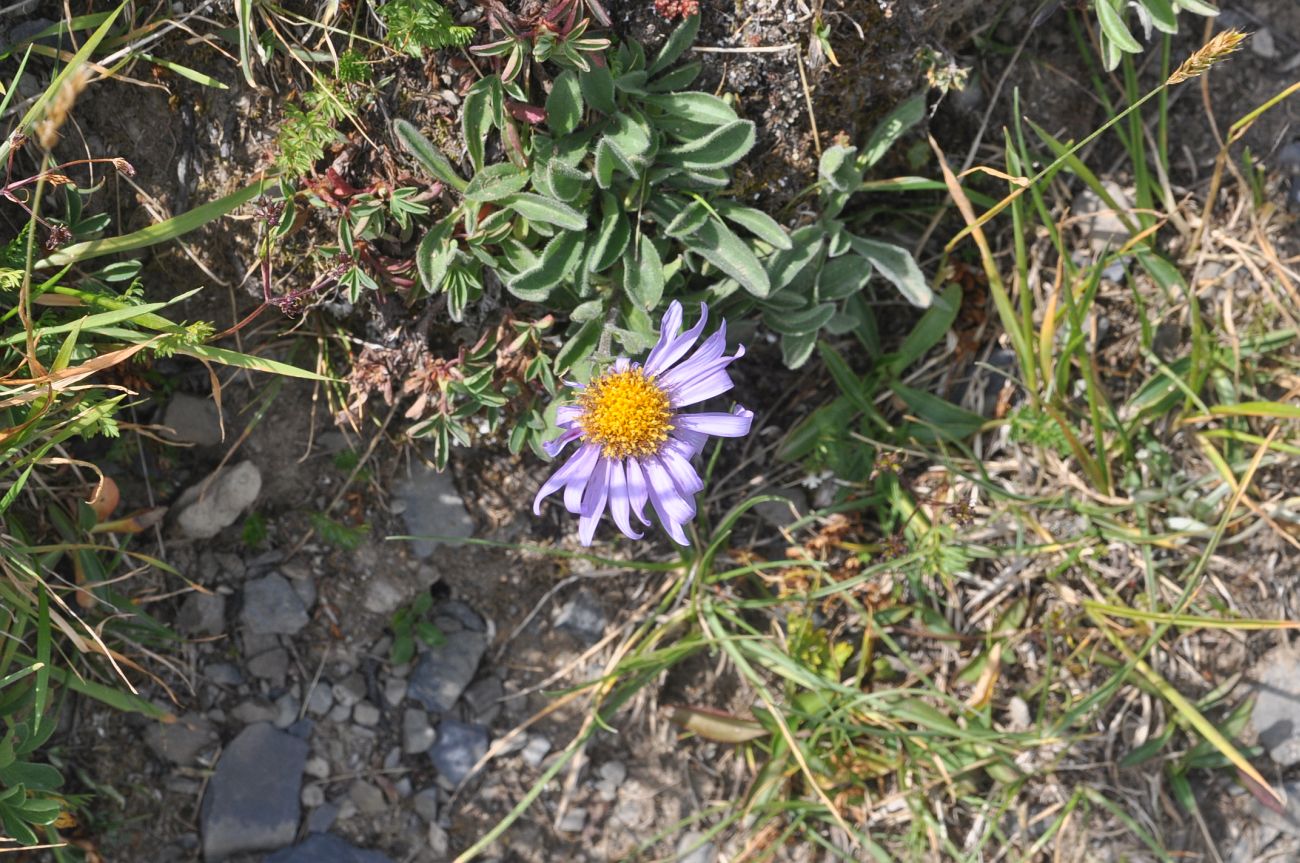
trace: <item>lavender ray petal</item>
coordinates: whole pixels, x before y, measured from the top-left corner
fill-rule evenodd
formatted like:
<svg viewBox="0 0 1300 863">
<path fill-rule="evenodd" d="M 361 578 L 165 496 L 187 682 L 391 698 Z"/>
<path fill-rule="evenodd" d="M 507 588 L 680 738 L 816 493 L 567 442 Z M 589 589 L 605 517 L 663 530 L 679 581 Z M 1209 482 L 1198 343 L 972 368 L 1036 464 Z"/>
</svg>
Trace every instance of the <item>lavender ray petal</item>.
<svg viewBox="0 0 1300 863">
<path fill-rule="evenodd" d="M 627 458 L 625 465 L 625 471 L 629 501 L 631 511 L 642 524 L 649 525 L 650 522 L 645 513 L 645 508 L 647 501 L 647 485 L 643 470 L 637 460 L 633 458 Z"/>
<path fill-rule="evenodd" d="M 671 514 L 671 509 L 669 503 L 661 498 L 652 486 L 649 490 L 649 498 L 658 516 L 661 523 L 672 539 L 680 545 L 689 546 L 690 542 L 682 528 L 683 522 L 675 521 Z M 675 489 L 668 493 L 676 497 Z"/>
<path fill-rule="evenodd" d="M 570 513 L 580 514 L 582 497 L 601 452 L 601 448 L 593 444 L 587 444 L 578 450 L 572 461 L 579 462 L 575 467 L 575 471 L 568 480 L 565 487 L 564 499 L 566 508 Z"/>
<path fill-rule="evenodd" d="M 635 531 L 632 527 L 630 521 L 630 506 L 629 491 L 624 467 L 621 460 L 612 460 L 609 477 L 609 507 L 615 524 L 623 534 L 632 539 L 638 540 L 644 535 Z"/>
<path fill-rule="evenodd" d="M 684 497 L 690 497 L 702 490 L 705 485 L 689 461 L 674 449 L 666 448 L 659 454 L 659 459 L 672 478 L 673 482 Z"/>
<path fill-rule="evenodd" d="M 673 422 L 676 430 L 692 431 L 719 437 L 741 437 L 749 433 L 753 418 L 752 411 L 741 408 L 735 413 L 704 413 L 686 414 L 675 416 Z"/>
<path fill-rule="evenodd" d="M 540 504 L 543 499 L 569 483 L 573 478 L 584 476 L 590 469 L 584 465 L 588 450 L 595 454 L 599 448 L 590 445 L 580 449 L 571 456 L 568 461 L 549 477 L 539 490 L 534 501 L 533 513 L 540 516 Z"/>
<path fill-rule="evenodd" d="M 701 302 L 701 316 L 696 325 L 678 337 L 666 342 L 661 337 L 661 341 L 651 353 L 645 364 L 645 370 L 648 375 L 654 376 L 670 368 L 684 356 L 694 345 L 707 322 L 707 305 Z"/>
<path fill-rule="evenodd" d="M 596 528 L 605 510 L 608 497 L 608 482 L 611 460 L 601 457 L 592 475 L 592 479 L 583 495 L 581 516 L 579 520 L 579 535 L 581 543 L 588 547 L 592 542 Z"/>
</svg>

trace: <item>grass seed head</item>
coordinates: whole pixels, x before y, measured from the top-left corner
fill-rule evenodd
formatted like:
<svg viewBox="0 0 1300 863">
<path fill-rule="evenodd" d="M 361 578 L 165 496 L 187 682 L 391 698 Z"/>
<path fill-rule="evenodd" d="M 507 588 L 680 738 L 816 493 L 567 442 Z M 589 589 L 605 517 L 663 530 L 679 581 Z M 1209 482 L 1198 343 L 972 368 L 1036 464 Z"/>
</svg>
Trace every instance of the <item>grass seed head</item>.
<svg viewBox="0 0 1300 863">
<path fill-rule="evenodd" d="M 1185 60 L 1167 81 L 1167 85 L 1174 85 L 1202 75 L 1214 65 L 1239 50 L 1247 34 L 1234 29 L 1230 29 L 1217 34 L 1209 41 Z"/>
</svg>

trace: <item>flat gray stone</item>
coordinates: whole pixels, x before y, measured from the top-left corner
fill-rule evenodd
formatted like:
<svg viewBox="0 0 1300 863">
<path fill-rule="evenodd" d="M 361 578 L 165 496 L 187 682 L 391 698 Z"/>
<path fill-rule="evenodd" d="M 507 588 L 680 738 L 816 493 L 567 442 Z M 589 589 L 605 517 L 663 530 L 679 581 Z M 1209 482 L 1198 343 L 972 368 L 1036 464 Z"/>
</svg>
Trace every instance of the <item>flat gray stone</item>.
<svg viewBox="0 0 1300 863">
<path fill-rule="evenodd" d="M 385 811 L 388 807 L 387 801 L 382 791 L 375 786 L 362 780 L 355 780 L 349 788 L 349 797 L 356 806 L 359 812 L 368 815 L 377 815 Z"/>
<path fill-rule="evenodd" d="M 458 784 L 468 777 L 475 764 L 486 754 L 489 743 L 488 731 L 481 726 L 471 725 L 453 720 L 444 720 L 437 727 L 438 738 L 428 752 L 430 758 L 438 772 L 454 784 Z"/>
<path fill-rule="evenodd" d="M 293 842 L 300 818 L 300 788 L 309 746 L 305 741 L 276 730 L 268 723 L 257 723 L 246 728 L 225 748 L 209 781 L 200 811 L 204 863 L 217 863 L 239 853 L 279 850 Z"/>
<path fill-rule="evenodd" d="M 213 400 L 185 393 L 176 393 L 169 401 L 165 410 L 162 425 L 166 427 L 159 435 L 166 440 L 203 446 L 213 446 L 222 443 L 222 435 L 219 412 Z"/>
<path fill-rule="evenodd" d="M 250 461 L 246 460 L 233 466 L 217 471 L 208 479 L 188 489 L 177 502 L 174 508 L 177 513 L 177 525 L 184 536 L 194 539 L 207 539 L 216 536 L 220 531 L 233 524 L 245 510 L 255 502 L 261 490 L 262 481 L 259 469 Z"/>
<path fill-rule="evenodd" d="M 323 833 L 313 833 L 297 846 L 281 850 L 265 858 L 264 863 L 392 863 L 391 858 L 377 851 L 359 849 L 333 834 Z"/>
<path fill-rule="evenodd" d="M 1264 656 L 1255 667 L 1257 697 L 1251 717 L 1260 744 L 1266 748 L 1274 761 L 1287 768 L 1300 762 L 1300 654 L 1286 647 L 1274 649 Z"/>
<path fill-rule="evenodd" d="M 149 727 L 145 735 L 145 742 L 158 757 L 175 764 L 188 766 L 194 764 L 201 753 L 218 741 L 218 735 L 212 723 L 200 714 L 185 714 L 172 723 L 159 723 Z"/>
<path fill-rule="evenodd" d="M 410 477 L 397 484 L 394 495 L 409 533 L 413 536 L 469 537 L 473 535 L 474 525 L 449 474 L 445 472 L 440 473 L 422 464 L 414 468 Z M 429 539 L 417 539 L 412 542 L 413 551 L 419 558 L 430 558 L 441 542 Z"/>
<path fill-rule="evenodd" d="M 298 594 L 284 577 L 277 573 L 271 573 L 261 578 L 248 582 L 244 589 L 243 608 L 241 612 L 241 621 L 252 633 L 260 635 L 295 634 L 308 624 L 309 618 L 305 607 Z"/>
<path fill-rule="evenodd" d="M 260 654 L 248 661 L 247 670 L 255 677 L 270 681 L 276 685 L 282 685 L 285 679 L 289 664 L 289 655 L 283 648 L 278 647 Z"/>
<path fill-rule="evenodd" d="M 327 802 L 311 811 L 306 818 L 306 831 L 310 834 L 325 833 L 332 827 L 338 817 L 340 809 L 337 804 Z"/>
<path fill-rule="evenodd" d="M 594 644 L 605 636 L 606 619 L 603 607 L 598 597 L 590 591 L 583 589 L 578 591 L 559 611 L 555 620 L 556 628 L 568 633 L 586 644 Z"/>
<path fill-rule="evenodd" d="M 436 738 L 436 734 L 425 711 L 414 708 L 409 708 L 404 711 L 402 728 L 403 744 L 403 749 L 408 755 L 426 751 L 432 746 Z"/>
<path fill-rule="evenodd" d="M 473 679 L 487 646 L 487 638 L 484 633 L 464 630 L 447 634 L 445 642 L 425 652 L 411 673 L 408 682 L 407 697 L 420 703 L 428 710 L 444 714 L 449 712 Z"/>
<path fill-rule="evenodd" d="M 177 616 L 176 626 L 182 634 L 193 636 L 215 636 L 223 634 L 225 630 L 225 598 L 217 594 L 207 594 L 194 591 L 189 594 L 183 602 Z"/>
</svg>

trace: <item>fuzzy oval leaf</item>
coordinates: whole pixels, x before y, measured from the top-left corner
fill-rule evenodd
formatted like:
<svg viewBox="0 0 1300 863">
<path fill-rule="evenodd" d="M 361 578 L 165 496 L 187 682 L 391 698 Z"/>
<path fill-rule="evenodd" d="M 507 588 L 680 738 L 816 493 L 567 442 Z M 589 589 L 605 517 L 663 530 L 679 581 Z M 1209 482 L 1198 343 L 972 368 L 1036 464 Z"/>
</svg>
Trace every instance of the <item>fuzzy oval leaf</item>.
<svg viewBox="0 0 1300 863">
<path fill-rule="evenodd" d="M 639 244 L 629 244 L 623 257 L 624 279 L 624 287 L 629 297 L 642 308 L 648 311 L 657 307 L 662 297 L 665 283 L 662 261 L 657 250 L 649 240 L 642 236 Z"/>
<path fill-rule="evenodd" d="M 554 371 L 557 375 L 561 375 L 568 371 L 573 365 L 589 356 L 598 343 L 604 320 L 598 318 L 586 322 L 560 349 L 555 356 Z"/>
<path fill-rule="evenodd" d="M 627 248 L 631 232 L 629 221 L 614 195 L 608 192 L 601 192 L 601 200 L 602 222 L 596 238 L 589 251 L 587 269 L 591 273 L 599 273 L 613 265 Z"/>
<path fill-rule="evenodd" d="M 393 125 L 394 133 L 401 145 L 433 176 L 461 192 L 468 184 L 455 170 L 450 161 L 442 151 L 430 141 L 412 123 L 398 118 Z"/>
<path fill-rule="evenodd" d="M 502 101 L 502 87 L 500 79 L 494 75 L 481 79 L 474 84 L 467 93 L 462 106 L 462 129 L 468 154 L 476 172 L 481 171 L 484 165 L 484 152 L 486 139 L 495 122 L 495 116 Z"/>
<path fill-rule="evenodd" d="M 581 231 L 587 227 L 586 216 L 564 202 L 531 193 L 519 193 L 504 200 L 502 204 L 530 221 L 549 224 L 572 231 Z"/>
<path fill-rule="evenodd" d="M 513 163 L 505 162 L 487 166 L 476 174 L 467 185 L 463 193 L 466 200 L 482 203 L 500 200 L 524 189 L 529 181 L 529 172 L 519 170 Z"/>
<path fill-rule="evenodd" d="M 587 105 L 604 114 L 614 114 L 617 110 L 617 105 L 614 99 L 614 87 L 612 75 L 607 67 L 592 64 L 589 69 L 580 74 L 579 81 L 582 96 Z"/>
<path fill-rule="evenodd" d="M 681 93 L 669 93 L 647 97 L 645 103 L 655 116 L 655 126 L 683 140 L 692 140 L 717 128 L 734 122 L 739 119 L 733 108 L 722 99 L 707 93 L 693 91 Z"/>
<path fill-rule="evenodd" d="M 698 140 L 667 149 L 661 153 L 660 161 L 666 164 L 691 169 L 712 169 L 730 166 L 745 156 L 755 143 L 755 128 L 752 122 L 745 120 L 738 120 L 718 128 Z"/>
<path fill-rule="evenodd" d="M 422 240 L 417 248 L 416 261 L 422 285 L 428 293 L 435 293 L 440 290 L 457 252 L 455 243 L 438 235 L 439 232 L 431 231 Z"/>
<path fill-rule="evenodd" d="M 791 236 L 791 248 L 777 252 L 768 259 L 767 269 L 774 291 L 779 291 L 792 283 L 795 279 L 822 249 L 823 241 L 821 232 L 816 225 L 807 225 L 796 230 Z"/>
<path fill-rule="evenodd" d="M 821 303 L 821 304 L 793 312 L 782 312 L 778 313 L 768 312 L 764 314 L 764 322 L 775 332 L 785 335 L 794 335 L 815 334 L 835 315 L 835 306 L 831 303 Z"/>
<path fill-rule="evenodd" d="M 845 298 L 863 288 L 867 283 L 872 273 L 872 266 L 858 255 L 847 255 L 827 261 L 817 275 L 817 297 L 822 300 L 837 300 Z"/>
<path fill-rule="evenodd" d="M 668 236 L 679 238 L 696 232 L 706 222 L 711 218 L 708 208 L 702 203 L 698 201 L 692 201 L 678 213 L 665 227 L 664 231 Z"/>
<path fill-rule="evenodd" d="M 683 91 L 691 85 L 698 77 L 702 70 L 702 63 L 694 61 L 682 65 L 649 81 L 646 89 L 652 93 L 667 93 Z"/>
<path fill-rule="evenodd" d="M 925 90 L 899 104 L 874 128 L 858 160 L 859 167 L 864 170 L 876 164 L 903 133 L 916 124 L 924 117 L 926 107 Z"/>
<path fill-rule="evenodd" d="M 767 297 L 771 289 L 771 283 L 763 266 L 749 246 L 716 219 L 709 219 L 693 233 L 680 238 L 683 243 L 694 252 L 734 279 L 752 295 L 761 298 Z"/>
<path fill-rule="evenodd" d="M 697 13 L 684 18 L 680 24 L 675 28 L 650 64 L 647 71 L 653 75 L 671 66 L 694 43 L 700 27 L 700 15 Z"/>
<path fill-rule="evenodd" d="M 1130 53 L 1140 53 L 1142 49 L 1125 24 L 1120 13 L 1112 4 L 1112 0 L 1096 0 L 1095 5 L 1096 11 L 1101 28 L 1114 45 L 1121 50 Z"/>
<path fill-rule="evenodd" d="M 552 289 L 572 273 L 581 259 L 583 247 L 581 234 L 571 231 L 566 231 L 559 234 L 548 243 L 535 267 L 520 273 L 514 278 L 507 281 L 506 286 L 510 293 L 524 300 L 538 302 L 544 301 Z"/>
<path fill-rule="evenodd" d="M 849 242 L 852 249 L 873 264 L 878 273 L 893 283 L 908 301 L 919 307 L 927 307 L 933 302 L 933 294 L 910 253 L 896 245 L 857 237 L 850 237 Z"/>
<path fill-rule="evenodd" d="M 791 238 L 781 225 L 768 215 L 760 210 L 740 205 L 727 201 L 719 201 L 714 204 L 716 210 L 724 216 L 727 220 L 744 228 L 775 249 L 782 250 L 790 250 L 792 246 Z"/>
<path fill-rule="evenodd" d="M 564 70 L 554 79 L 551 91 L 546 100 L 547 124 L 551 131 L 558 136 L 566 135 L 574 130 L 580 124 L 583 107 L 581 89 L 577 75 L 571 70 Z"/>
</svg>

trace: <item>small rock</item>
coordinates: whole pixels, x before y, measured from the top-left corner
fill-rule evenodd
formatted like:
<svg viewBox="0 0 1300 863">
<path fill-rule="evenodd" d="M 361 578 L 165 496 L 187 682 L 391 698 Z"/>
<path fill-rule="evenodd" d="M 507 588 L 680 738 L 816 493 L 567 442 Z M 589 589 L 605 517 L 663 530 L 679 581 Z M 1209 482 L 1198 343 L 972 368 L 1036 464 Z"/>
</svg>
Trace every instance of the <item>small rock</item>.
<svg viewBox="0 0 1300 863">
<path fill-rule="evenodd" d="M 627 768 L 621 761 L 609 761 L 601 765 L 598 771 L 600 778 L 596 784 L 600 799 L 606 802 L 611 802 L 617 799 L 618 790 L 627 777 Z"/>
<path fill-rule="evenodd" d="M 285 578 L 276 572 L 247 583 L 245 587 L 241 620 L 251 633 L 262 635 L 294 635 L 307 625 L 309 618 L 301 598 Z"/>
<path fill-rule="evenodd" d="M 1273 59 L 1278 57 L 1280 53 L 1276 46 L 1275 38 L 1268 27 L 1259 27 L 1251 36 L 1248 45 L 1253 53 L 1260 57 L 1267 59 Z"/>
<path fill-rule="evenodd" d="M 387 802 L 381 790 L 375 786 L 362 780 L 355 780 L 349 788 L 349 797 L 361 813 L 367 815 L 377 815 L 387 810 Z"/>
<path fill-rule="evenodd" d="M 428 751 L 429 757 L 440 774 L 454 784 L 458 784 L 468 777 L 475 764 L 487 753 L 489 738 L 486 728 L 451 720 L 443 720 L 437 728 L 437 739 Z"/>
<path fill-rule="evenodd" d="M 472 680 L 487 646 L 486 634 L 470 631 L 449 633 L 443 643 L 425 652 L 412 672 L 408 684 L 408 697 L 421 703 L 427 710 L 443 713 L 449 712 Z"/>
<path fill-rule="evenodd" d="M 408 600 L 408 593 L 400 586 L 395 577 L 380 573 L 372 577 L 367 585 L 363 600 L 363 605 L 367 611 L 375 614 L 390 615 Z"/>
<path fill-rule="evenodd" d="M 467 604 L 459 600 L 448 600 L 439 605 L 434 612 L 436 617 L 454 619 L 459 625 L 456 629 L 464 629 L 479 632 L 486 632 L 487 626 L 482 616 Z"/>
<path fill-rule="evenodd" d="M 429 720 L 428 713 L 419 709 L 409 708 L 404 711 L 402 731 L 403 739 L 403 749 L 408 755 L 426 751 L 432 746 L 436 739 L 436 734 Z"/>
<path fill-rule="evenodd" d="M 309 610 L 313 607 L 316 601 L 317 595 L 314 579 L 309 575 L 304 578 L 294 579 L 290 579 L 290 583 L 302 602 L 305 608 Z"/>
<path fill-rule="evenodd" d="M 392 863 L 391 858 L 377 851 L 359 849 L 333 834 L 318 832 L 310 835 L 300 844 L 291 848 L 287 848 L 265 858 L 264 863 Z"/>
<path fill-rule="evenodd" d="M 333 705 L 333 696 L 330 688 L 326 683 L 317 682 L 312 688 L 307 697 L 306 704 L 308 713 L 317 716 L 326 716 Z"/>
<path fill-rule="evenodd" d="M 439 825 L 435 823 L 430 823 L 428 827 L 428 847 L 435 859 L 444 859 L 448 857 L 449 845 L 449 838 L 445 830 Z"/>
<path fill-rule="evenodd" d="M 394 498 L 405 506 L 401 516 L 412 536 L 429 536 L 468 537 L 474 533 L 474 525 L 449 474 L 440 472 L 420 464 L 413 471 L 411 476 L 398 484 L 394 491 Z M 417 557 L 427 560 L 441 543 L 428 539 L 414 539 L 411 546 Z"/>
<path fill-rule="evenodd" d="M 717 852 L 715 846 L 705 838 L 705 834 L 695 831 L 689 831 L 681 836 L 676 846 L 677 863 L 714 863 L 717 858 Z"/>
<path fill-rule="evenodd" d="M 236 521 L 242 512 L 254 503 L 261 489 L 261 475 L 255 464 L 246 460 L 234 466 L 217 471 L 208 479 L 187 490 L 176 503 L 177 525 L 185 536 L 194 539 L 210 539 Z"/>
<path fill-rule="evenodd" d="M 403 679 L 396 677 L 391 677 L 385 680 L 383 694 L 384 700 L 387 705 L 394 708 L 399 706 L 405 699 L 407 691 L 407 682 Z"/>
<path fill-rule="evenodd" d="M 217 742 L 218 735 L 211 722 L 204 716 L 197 714 L 186 714 L 172 723 L 151 725 L 145 733 L 145 742 L 159 758 L 178 765 L 187 766 L 194 764 L 203 751 Z"/>
<path fill-rule="evenodd" d="M 331 774 L 331 769 L 328 760 L 320 756 L 313 756 L 306 761 L 304 770 L 307 775 L 317 779 L 327 779 Z"/>
<path fill-rule="evenodd" d="M 310 783 L 303 786 L 300 798 L 301 802 L 304 807 L 311 808 L 319 807 L 325 803 L 325 796 L 324 791 L 318 784 Z"/>
<path fill-rule="evenodd" d="M 556 826 L 557 831 L 573 833 L 580 832 L 586 824 L 587 816 L 587 809 L 579 807 L 575 807 L 568 810 Z"/>
<path fill-rule="evenodd" d="M 238 667 L 231 663 L 210 663 L 204 667 L 204 674 L 210 682 L 223 686 L 239 686 L 243 681 L 243 676 Z"/>
<path fill-rule="evenodd" d="M 1286 647 L 1281 647 L 1267 653 L 1255 667 L 1256 687 L 1258 694 L 1251 717 L 1252 723 L 1260 742 L 1269 752 L 1274 761 L 1287 768 L 1300 762 L 1300 654 Z"/>
<path fill-rule="evenodd" d="M 330 829 L 338 818 L 339 806 L 332 803 L 326 803 L 310 811 L 306 819 L 306 830 L 308 834 L 325 833 Z"/>
<path fill-rule="evenodd" d="M 308 747 L 305 742 L 276 730 L 270 724 L 258 723 L 246 728 L 225 748 L 210 779 L 201 805 L 200 816 L 204 861 L 216 863 L 238 853 L 278 850 L 292 842 L 299 822 L 299 793 Z"/>
<path fill-rule="evenodd" d="M 287 673 L 289 662 L 288 653 L 282 648 L 278 648 L 259 654 L 247 662 L 247 670 L 255 677 L 271 681 L 276 686 L 283 685 Z"/>
<path fill-rule="evenodd" d="M 527 744 L 522 748 L 522 758 L 527 765 L 534 768 L 540 766 L 543 760 L 552 748 L 551 741 L 539 735 L 534 735 L 529 737 Z"/>
<path fill-rule="evenodd" d="M 364 727 L 373 727 L 379 724 L 381 716 L 380 710 L 374 705 L 365 700 L 355 705 L 353 712 L 353 718 L 356 723 Z"/>
<path fill-rule="evenodd" d="M 768 500 L 753 506 L 753 512 L 766 523 L 778 529 L 788 527 L 809 510 L 809 503 L 807 494 L 801 487 L 795 486 L 790 488 L 768 488 L 759 492 L 759 494 L 769 494 L 784 498 L 784 500 Z"/>
<path fill-rule="evenodd" d="M 291 693 L 284 693 L 275 703 L 277 714 L 274 724 L 280 729 L 288 729 L 297 722 L 301 707 L 297 698 Z"/>
<path fill-rule="evenodd" d="M 367 696 L 366 682 L 364 676 L 355 671 L 339 682 L 333 685 L 332 692 L 335 702 L 340 705 L 350 709 Z"/>
<path fill-rule="evenodd" d="M 393 783 L 393 788 L 397 793 L 399 797 L 403 799 L 408 798 L 411 794 L 413 789 L 411 781 L 408 777 L 402 777 Z"/>
<path fill-rule="evenodd" d="M 161 423 L 166 428 L 160 432 L 160 437 L 166 440 L 203 446 L 213 446 L 222 443 L 222 433 L 220 415 L 215 402 L 209 398 L 203 398 L 185 393 L 176 393 L 169 400 Z"/>
<path fill-rule="evenodd" d="M 279 714 L 275 706 L 263 699 L 251 699 L 241 703 L 231 710 L 231 716 L 240 722 L 249 725 L 266 722 L 272 724 Z"/>
<path fill-rule="evenodd" d="M 335 704 L 330 711 L 328 715 L 329 720 L 335 723 L 340 723 L 347 722 L 351 715 L 351 708 L 343 704 Z"/>
<path fill-rule="evenodd" d="M 426 823 L 436 823 L 439 809 L 438 798 L 438 789 L 431 787 L 417 792 L 412 799 L 412 808 Z"/>
<path fill-rule="evenodd" d="M 194 636 L 220 636 L 225 630 L 225 598 L 221 595 L 201 593 L 195 590 L 187 596 L 179 610 L 176 623 L 178 630 L 183 634 Z"/>
<path fill-rule="evenodd" d="M 1073 203 L 1073 214 L 1079 218 L 1077 225 L 1094 253 L 1101 253 L 1108 248 L 1114 249 L 1119 247 L 1130 238 L 1129 228 L 1125 226 L 1125 218 L 1132 222 L 1132 205 L 1125 191 L 1117 184 L 1111 181 L 1104 181 L 1103 186 L 1117 206 L 1113 208 L 1091 189 L 1086 188 L 1077 195 Z"/>
<path fill-rule="evenodd" d="M 474 683 L 464 691 L 463 698 L 474 719 L 485 726 L 490 726 L 502 710 L 501 700 L 504 695 L 504 689 L 501 680 L 494 676 L 489 676 Z"/>
<path fill-rule="evenodd" d="M 571 600 L 562 607 L 556 616 L 555 627 L 566 632 L 585 643 L 593 644 L 605 636 L 606 620 L 603 608 L 598 598 L 590 591 L 584 589 L 578 591 Z"/>
</svg>

